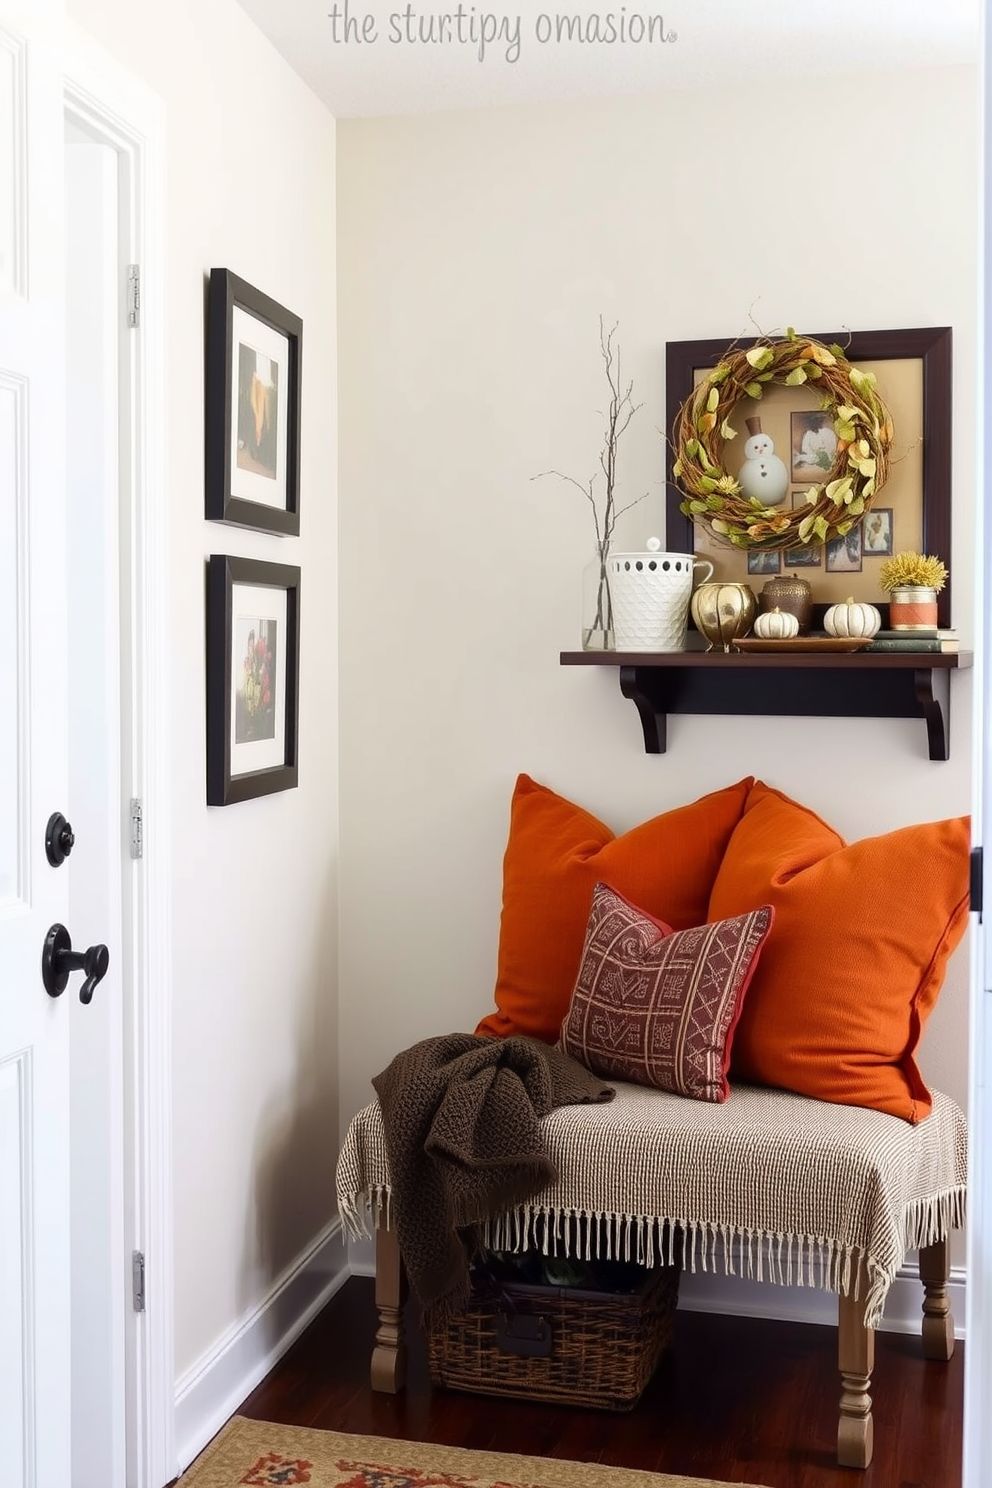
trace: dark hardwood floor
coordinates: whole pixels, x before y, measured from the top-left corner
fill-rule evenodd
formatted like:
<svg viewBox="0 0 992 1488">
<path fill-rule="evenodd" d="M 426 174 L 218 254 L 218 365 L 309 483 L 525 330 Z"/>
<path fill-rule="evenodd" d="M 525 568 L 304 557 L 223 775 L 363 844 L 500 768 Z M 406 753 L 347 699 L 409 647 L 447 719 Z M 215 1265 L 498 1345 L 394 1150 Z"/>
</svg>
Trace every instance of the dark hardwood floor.
<svg viewBox="0 0 992 1488">
<path fill-rule="evenodd" d="M 242 1405 L 240 1414 L 281 1423 L 624 1466 L 776 1488 L 961 1488 L 963 1346 L 946 1365 L 923 1360 L 919 1337 L 879 1333 L 873 1382 L 875 1445 L 873 1465 L 863 1473 L 837 1468 L 835 1458 L 839 1387 L 833 1329 L 678 1311 L 673 1344 L 636 1409 L 627 1415 L 550 1406 L 435 1390 L 429 1382 L 425 1345 L 412 1309 L 408 1312 L 411 1353 L 407 1390 L 394 1397 L 370 1391 L 369 1361 L 376 1324 L 372 1280 L 356 1277 L 349 1280 L 267 1378 Z"/>
</svg>

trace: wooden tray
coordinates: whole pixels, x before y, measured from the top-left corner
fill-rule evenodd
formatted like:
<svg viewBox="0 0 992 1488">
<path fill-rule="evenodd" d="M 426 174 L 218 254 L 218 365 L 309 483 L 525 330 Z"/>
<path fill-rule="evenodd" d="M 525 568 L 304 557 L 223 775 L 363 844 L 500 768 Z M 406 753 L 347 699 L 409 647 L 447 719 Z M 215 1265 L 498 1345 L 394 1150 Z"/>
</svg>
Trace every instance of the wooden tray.
<svg viewBox="0 0 992 1488">
<path fill-rule="evenodd" d="M 732 644 L 739 651 L 766 652 L 852 653 L 863 649 L 871 644 L 871 637 L 836 637 L 824 635 L 773 639 L 748 637 L 735 639 Z"/>
</svg>

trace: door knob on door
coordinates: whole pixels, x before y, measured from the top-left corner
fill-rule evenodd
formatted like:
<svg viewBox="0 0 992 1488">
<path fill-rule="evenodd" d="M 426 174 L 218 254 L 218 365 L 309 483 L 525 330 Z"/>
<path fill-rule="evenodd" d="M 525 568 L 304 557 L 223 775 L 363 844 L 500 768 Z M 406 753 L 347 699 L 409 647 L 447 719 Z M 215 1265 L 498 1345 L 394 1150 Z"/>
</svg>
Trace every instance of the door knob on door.
<svg viewBox="0 0 992 1488">
<path fill-rule="evenodd" d="M 51 926 L 45 937 L 42 959 L 42 975 L 45 988 L 50 997 L 59 997 L 64 990 L 70 973 L 75 970 L 84 970 L 85 978 L 80 989 L 80 1000 L 85 1006 L 91 1002 L 96 985 L 105 975 L 109 966 L 109 953 L 106 945 L 96 944 L 81 952 L 73 952 L 69 932 L 63 925 L 57 923 Z"/>
<path fill-rule="evenodd" d="M 72 827 L 61 812 L 54 812 L 49 819 L 46 830 L 46 854 L 49 864 L 54 867 L 59 867 L 71 853 L 75 843 L 75 839 Z"/>
</svg>

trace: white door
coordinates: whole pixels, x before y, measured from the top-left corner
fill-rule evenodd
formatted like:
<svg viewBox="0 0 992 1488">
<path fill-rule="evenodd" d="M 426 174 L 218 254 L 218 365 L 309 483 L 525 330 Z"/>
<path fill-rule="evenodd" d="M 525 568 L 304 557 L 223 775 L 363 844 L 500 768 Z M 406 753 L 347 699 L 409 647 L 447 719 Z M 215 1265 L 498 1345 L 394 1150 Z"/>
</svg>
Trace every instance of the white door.
<svg viewBox="0 0 992 1488">
<path fill-rule="evenodd" d="M 45 851 L 46 823 L 66 803 L 66 643 L 65 576 L 62 195 L 63 164 L 62 81 L 58 48 L 63 0 L 0 0 L 0 652 L 0 1433 L 5 1481 L 28 1488 L 65 1488 L 69 1481 L 70 1376 L 68 1259 L 69 1169 L 68 1064 L 69 998 L 78 997 L 81 974 L 74 973 L 62 997 L 50 998 L 41 982 L 42 946 L 50 927 L 66 920 L 68 866 L 50 867 Z"/>
</svg>

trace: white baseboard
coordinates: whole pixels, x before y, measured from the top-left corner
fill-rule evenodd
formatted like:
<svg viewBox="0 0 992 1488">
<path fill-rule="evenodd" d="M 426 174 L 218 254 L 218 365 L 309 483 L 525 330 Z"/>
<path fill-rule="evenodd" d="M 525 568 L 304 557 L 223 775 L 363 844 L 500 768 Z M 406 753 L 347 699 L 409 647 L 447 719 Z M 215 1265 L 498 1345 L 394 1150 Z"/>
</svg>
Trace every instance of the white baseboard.
<svg viewBox="0 0 992 1488">
<path fill-rule="evenodd" d="M 684 1271 L 680 1284 L 678 1308 L 691 1311 L 837 1326 L 837 1300 L 835 1294 L 819 1288 L 787 1286 L 758 1282 L 723 1273 L 721 1260 L 718 1271 Z M 914 1265 L 903 1265 L 887 1295 L 884 1315 L 879 1331 L 914 1334 L 921 1331 L 922 1288 Z M 955 1323 L 955 1338 L 965 1338 L 966 1298 L 966 1273 L 964 1267 L 952 1267 L 947 1290 Z M 368 1240 L 348 1241 L 349 1274 L 375 1276 L 374 1241 Z"/>
<path fill-rule="evenodd" d="M 204 1356 L 177 1380 L 175 1398 L 175 1430 L 178 1461 L 177 1473 L 183 1471 L 237 1409 L 330 1298 L 338 1291 L 350 1274 L 340 1219 L 334 1220 L 311 1246 L 276 1279 L 266 1297 L 246 1316 L 230 1328 Z"/>
<path fill-rule="evenodd" d="M 683 1310 L 784 1321 L 837 1326 L 837 1299 L 835 1294 L 819 1288 L 775 1285 L 726 1275 L 721 1272 L 684 1272 L 680 1283 L 678 1307 Z M 913 1266 L 903 1266 L 886 1296 L 885 1309 L 879 1331 L 912 1334 L 921 1333 L 923 1292 L 919 1277 Z M 965 1268 L 952 1268 L 948 1286 L 948 1293 L 955 1324 L 955 1338 L 965 1338 Z"/>
</svg>

